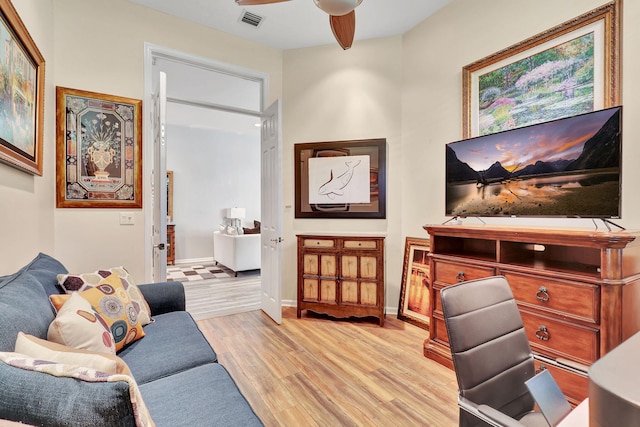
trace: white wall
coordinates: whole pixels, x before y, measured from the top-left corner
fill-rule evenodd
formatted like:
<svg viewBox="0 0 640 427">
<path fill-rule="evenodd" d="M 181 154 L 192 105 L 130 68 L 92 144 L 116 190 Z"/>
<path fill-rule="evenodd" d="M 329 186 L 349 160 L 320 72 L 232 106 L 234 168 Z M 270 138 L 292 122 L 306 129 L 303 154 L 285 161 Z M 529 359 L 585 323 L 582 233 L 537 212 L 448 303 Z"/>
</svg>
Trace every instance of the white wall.
<svg viewBox="0 0 640 427">
<path fill-rule="evenodd" d="M 245 207 L 247 216 L 242 222 L 244 227 L 253 228 L 253 220 L 260 220 L 260 136 L 246 136 L 208 129 L 168 125 L 167 130 L 167 170 L 173 170 L 174 190 L 174 223 L 176 227 L 176 261 L 213 258 L 213 245 L 212 234 L 224 220 L 227 207 Z"/>
</svg>

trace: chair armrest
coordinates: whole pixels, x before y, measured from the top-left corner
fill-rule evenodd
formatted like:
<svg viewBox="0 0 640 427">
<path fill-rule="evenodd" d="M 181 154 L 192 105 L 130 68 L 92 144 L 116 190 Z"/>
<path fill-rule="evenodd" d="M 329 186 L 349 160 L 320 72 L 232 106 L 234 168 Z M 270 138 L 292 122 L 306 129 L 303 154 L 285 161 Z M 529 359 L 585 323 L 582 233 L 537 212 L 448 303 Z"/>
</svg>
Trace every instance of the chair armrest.
<svg viewBox="0 0 640 427">
<path fill-rule="evenodd" d="M 482 404 L 477 407 L 479 412 L 491 420 L 496 422 L 498 425 L 508 427 L 526 427 L 525 425 L 505 414 L 487 405 Z"/>
<path fill-rule="evenodd" d="M 139 285 L 138 287 L 150 307 L 152 316 L 177 311 L 186 311 L 186 306 L 184 288 L 182 282 L 161 282 Z"/>
<path fill-rule="evenodd" d="M 476 404 L 464 397 L 459 395 L 458 398 L 458 405 L 462 410 L 483 421 L 488 425 L 503 427 L 526 427 L 525 425 L 505 414 L 485 404 Z"/>
</svg>

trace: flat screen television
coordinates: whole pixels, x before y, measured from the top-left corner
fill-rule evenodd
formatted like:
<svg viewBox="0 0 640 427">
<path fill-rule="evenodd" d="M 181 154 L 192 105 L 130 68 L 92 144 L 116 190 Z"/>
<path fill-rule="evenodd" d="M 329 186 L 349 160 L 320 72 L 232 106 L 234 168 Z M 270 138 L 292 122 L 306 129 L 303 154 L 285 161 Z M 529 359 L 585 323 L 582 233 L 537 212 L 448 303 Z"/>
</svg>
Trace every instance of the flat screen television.
<svg viewBox="0 0 640 427">
<path fill-rule="evenodd" d="M 564 217 L 589 218 L 620 218 L 621 178 L 621 145 L 622 107 L 614 107 L 606 109 L 446 144 L 446 215 L 457 217 Z"/>
</svg>

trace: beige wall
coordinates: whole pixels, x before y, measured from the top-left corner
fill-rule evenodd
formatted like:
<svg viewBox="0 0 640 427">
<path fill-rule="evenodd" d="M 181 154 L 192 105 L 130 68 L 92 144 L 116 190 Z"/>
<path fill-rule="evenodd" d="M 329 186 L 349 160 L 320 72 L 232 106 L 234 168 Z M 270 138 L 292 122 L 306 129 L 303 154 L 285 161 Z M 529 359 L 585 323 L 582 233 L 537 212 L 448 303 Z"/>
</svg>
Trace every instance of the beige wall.
<svg viewBox="0 0 640 427">
<path fill-rule="evenodd" d="M 45 96 L 44 149 L 43 176 L 32 175 L 0 164 L 0 240 L 0 275 L 10 273 L 32 259 L 39 252 L 54 253 L 54 234 L 53 207 L 55 203 L 55 195 L 53 191 L 55 183 L 54 166 L 54 147 L 55 123 L 51 112 L 55 110 L 55 98 L 51 96 L 53 84 L 54 69 L 52 59 L 54 54 L 53 29 L 53 2 L 49 0 L 23 0 L 14 2 L 15 7 L 29 31 L 45 60 Z"/>
<path fill-rule="evenodd" d="M 267 73 L 270 79 L 270 99 L 281 98 L 281 84 L 282 52 L 253 43 L 122 0 L 56 0 L 54 4 L 55 79 L 55 85 L 140 99 L 144 98 L 143 75 L 144 42 Z M 133 210 L 135 226 L 120 226 L 119 213 L 123 209 L 55 209 L 55 254 L 71 271 L 83 271 L 111 265 L 125 265 L 136 278 L 144 279 L 144 216 L 142 210 Z"/>
<path fill-rule="evenodd" d="M 400 237 L 402 203 L 400 189 L 401 139 L 402 41 L 401 36 L 358 42 L 349 50 L 343 51 L 337 44 L 319 47 L 285 51 L 284 57 L 283 136 L 283 173 L 284 181 L 283 196 L 284 210 L 283 221 L 285 231 L 282 300 L 296 300 L 296 234 L 317 232 L 377 234 L 386 236 L 387 276 L 386 305 L 397 306 L 399 288 L 395 280 L 388 279 L 401 276 L 402 253 Z M 295 143 L 360 139 L 387 138 L 387 220 L 294 219 L 295 211 L 293 149 Z"/>
<path fill-rule="evenodd" d="M 347 52 L 334 45 L 280 52 L 120 0 L 13 0 L 47 61 L 47 80 L 45 135 L 45 177 L 34 177 L 0 166 L 0 220 L 4 244 L 0 248 L 0 274 L 12 272 L 41 250 L 51 252 L 73 270 L 85 270 L 108 264 L 126 264 L 138 278 L 143 276 L 143 211 L 135 211 L 135 227 L 119 227 L 117 210 L 54 209 L 54 140 L 55 130 L 54 85 L 58 85 L 137 98 L 143 97 L 143 45 L 145 41 L 270 74 L 270 99 L 283 99 L 283 159 L 284 249 L 283 300 L 295 300 L 295 234 L 309 232 L 382 234 L 387 236 L 387 307 L 397 306 L 405 236 L 424 237 L 423 224 L 444 222 L 444 144 L 461 138 L 461 68 L 467 64 L 603 4 L 604 0 L 541 0 L 537 2 L 505 0 L 456 0 L 404 36 L 358 42 Z M 293 151 L 294 143 L 386 137 L 388 142 L 388 211 L 386 220 L 320 220 L 294 218 Z M 640 229 L 640 199 L 633 194 L 640 179 L 640 169 L 633 163 L 640 157 L 639 130 L 636 121 L 640 108 L 638 80 L 633 78 L 640 63 L 634 52 L 640 43 L 640 30 L 635 24 L 640 16 L 640 3 L 627 1 L 624 8 L 623 48 L 624 160 L 622 226 Z M 591 221 L 509 219 L 509 223 L 592 227 Z"/>
<path fill-rule="evenodd" d="M 577 0 L 565 1 L 543 0 L 534 2 L 505 0 L 456 0 L 404 36 L 403 74 L 404 80 L 403 88 L 402 179 L 403 202 L 403 234 L 419 236 L 423 232 L 421 226 L 426 223 L 440 223 L 446 220 L 444 216 L 444 144 L 462 139 L 462 67 L 607 3 L 602 0 Z M 639 2 L 625 1 L 623 16 L 623 85 L 622 102 L 624 106 L 623 143 L 622 220 L 615 221 L 628 228 L 640 228 L 640 199 L 635 194 L 635 183 L 640 182 L 640 170 L 635 164 L 640 154 L 639 131 L 636 118 L 639 110 L 637 71 L 640 61 L 635 53 L 640 43 L 640 34 L 635 23 L 640 16 Z M 538 220 L 520 218 L 488 221 L 513 224 L 578 227 L 594 228 L 592 220 L 564 220 L 556 219 Z"/>
<path fill-rule="evenodd" d="M 461 67 L 604 4 L 602 0 L 543 1 L 535 2 L 504 0 L 456 0 L 409 32 L 400 40 L 394 38 L 355 43 L 350 51 L 344 52 L 331 46 L 287 51 L 284 56 L 284 149 L 285 259 L 295 259 L 295 234 L 306 232 L 337 232 L 378 233 L 387 234 L 386 307 L 397 306 L 401 277 L 405 237 L 427 237 L 422 225 L 445 222 L 444 209 L 444 144 L 461 139 L 462 104 Z M 389 150 L 388 215 L 386 220 L 320 220 L 294 219 L 293 159 L 292 148 L 294 143 L 366 138 L 387 137 Z M 627 79 L 624 83 L 625 118 L 623 144 L 624 159 L 623 196 L 623 219 L 617 222 L 629 228 L 640 227 L 640 216 L 634 215 L 640 204 L 631 187 L 640 179 L 638 168 L 633 168 L 633 161 L 638 158 L 637 129 L 631 120 L 639 106 L 632 94 L 637 92 L 637 82 Z M 633 75 L 638 62 L 632 50 L 640 42 L 638 31 L 630 25 L 624 25 L 623 75 Z M 492 220 L 512 224 L 581 227 L 593 228 L 592 220 L 530 219 Z M 295 299 L 295 262 L 285 262 L 283 299 Z M 623 21 L 634 23 L 640 12 L 640 5 L 626 2 Z"/>
</svg>

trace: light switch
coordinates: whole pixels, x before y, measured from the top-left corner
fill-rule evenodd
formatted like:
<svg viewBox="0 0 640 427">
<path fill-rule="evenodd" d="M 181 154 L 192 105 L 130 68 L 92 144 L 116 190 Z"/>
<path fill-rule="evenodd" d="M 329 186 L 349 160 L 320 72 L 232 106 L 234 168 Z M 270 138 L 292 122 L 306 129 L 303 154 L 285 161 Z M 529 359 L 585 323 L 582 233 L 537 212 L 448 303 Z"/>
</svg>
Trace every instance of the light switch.
<svg viewBox="0 0 640 427">
<path fill-rule="evenodd" d="M 122 212 L 120 212 L 120 225 L 133 225 L 134 223 L 134 217 L 132 213 Z"/>
</svg>

